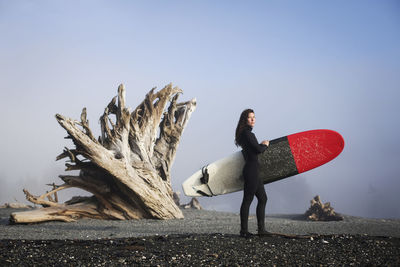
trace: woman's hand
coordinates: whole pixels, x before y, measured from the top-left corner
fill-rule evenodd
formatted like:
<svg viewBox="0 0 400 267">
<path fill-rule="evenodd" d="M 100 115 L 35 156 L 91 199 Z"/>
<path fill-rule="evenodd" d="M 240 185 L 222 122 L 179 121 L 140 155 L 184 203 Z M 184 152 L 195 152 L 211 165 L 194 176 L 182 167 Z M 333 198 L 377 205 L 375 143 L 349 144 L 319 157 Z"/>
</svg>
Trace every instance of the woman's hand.
<svg viewBox="0 0 400 267">
<path fill-rule="evenodd" d="M 267 145 L 265 146 L 269 146 L 269 141 L 268 140 L 264 140 L 263 142 L 262 140 L 262 144 Z"/>
</svg>

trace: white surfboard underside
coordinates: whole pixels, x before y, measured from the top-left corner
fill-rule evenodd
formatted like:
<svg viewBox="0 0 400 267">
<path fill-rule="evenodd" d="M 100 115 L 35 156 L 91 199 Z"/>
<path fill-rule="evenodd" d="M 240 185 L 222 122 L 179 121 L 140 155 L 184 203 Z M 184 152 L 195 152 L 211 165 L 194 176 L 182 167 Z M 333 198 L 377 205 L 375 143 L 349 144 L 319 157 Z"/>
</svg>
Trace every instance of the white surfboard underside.
<svg viewBox="0 0 400 267">
<path fill-rule="evenodd" d="M 238 151 L 223 159 L 214 162 L 206 166 L 209 174 L 209 180 L 208 184 L 203 184 L 200 179 L 203 175 L 201 169 L 184 181 L 182 185 L 185 195 L 195 197 L 207 195 L 210 196 L 225 194 L 242 190 L 244 182 L 243 181 L 242 172 L 245 162 L 241 151 Z"/>
</svg>

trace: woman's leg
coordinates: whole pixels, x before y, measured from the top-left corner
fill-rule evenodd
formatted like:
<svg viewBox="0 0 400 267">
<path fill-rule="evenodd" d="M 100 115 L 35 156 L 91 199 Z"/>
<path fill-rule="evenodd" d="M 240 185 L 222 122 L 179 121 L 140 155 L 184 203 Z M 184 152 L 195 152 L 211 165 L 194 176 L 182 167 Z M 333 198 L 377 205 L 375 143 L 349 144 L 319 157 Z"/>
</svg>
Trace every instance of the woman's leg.
<svg viewBox="0 0 400 267">
<path fill-rule="evenodd" d="M 248 232 L 248 225 L 249 209 L 251 204 L 254 197 L 254 195 L 253 191 L 255 191 L 248 187 L 250 186 L 245 186 L 244 191 L 244 193 L 242 203 L 240 209 L 240 210 L 241 232 L 246 233 L 244 232 Z"/>
<path fill-rule="evenodd" d="M 260 180 L 255 194 L 255 197 L 256 195 L 258 201 L 256 209 L 257 220 L 258 226 L 258 231 L 260 232 L 265 231 L 265 210 L 267 201 L 267 197 L 263 183 Z"/>
<path fill-rule="evenodd" d="M 247 233 L 248 231 L 248 225 L 249 209 L 255 194 L 258 186 L 257 181 L 254 176 L 254 168 L 251 167 L 253 166 L 245 165 L 243 172 L 244 180 L 244 191 L 243 198 L 240 210 L 241 229 L 241 233 Z"/>
</svg>

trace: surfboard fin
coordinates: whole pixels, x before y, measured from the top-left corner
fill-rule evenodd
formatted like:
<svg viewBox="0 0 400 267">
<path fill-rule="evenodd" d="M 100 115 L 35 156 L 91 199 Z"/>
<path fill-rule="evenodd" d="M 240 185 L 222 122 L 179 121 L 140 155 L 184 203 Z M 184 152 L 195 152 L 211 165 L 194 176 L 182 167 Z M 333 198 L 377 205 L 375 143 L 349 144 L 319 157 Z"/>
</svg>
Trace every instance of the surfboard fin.
<svg viewBox="0 0 400 267">
<path fill-rule="evenodd" d="M 200 179 L 200 180 L 203 184 L 207 184 L 209 180 L 209 175 L 207 167 L 208 166 L 204 166 L 202 169 L 202 175 L 203 175 Z"/>
<path fill-rule="evenodd" d="M 210 192 L 210 194 L 205 193 L 205 192 L 194 187 L 192 187 L 197 193 L 202 195 L 203 196 L 207 196 L 209 197 L 214 196 L 214 195 L 209 185 L 208 184 L 209 180 L 209 176 L 208 169 L 207 170 L 208 165 L 202 168 L 202 177 L 200 179 L 201 183 L 207 186 L 207 187 Z"/>
</svg>

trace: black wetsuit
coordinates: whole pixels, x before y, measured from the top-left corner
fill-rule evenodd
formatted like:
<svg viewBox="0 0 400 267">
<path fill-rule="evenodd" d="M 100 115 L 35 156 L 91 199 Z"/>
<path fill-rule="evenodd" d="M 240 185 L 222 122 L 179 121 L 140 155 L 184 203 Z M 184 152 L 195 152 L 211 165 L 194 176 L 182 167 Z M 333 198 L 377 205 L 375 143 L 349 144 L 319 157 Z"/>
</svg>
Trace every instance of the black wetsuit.
<svg viewBox="0 0 400 267">
<path fill-rule="evenodd" d="M 248 223 L 249 209 L 255 195 L 258 200 L 256 211 L 258 227 L 259 232 L 264 230 L 265 214 L 265 209 L 267 201 L 267 196 L 262 182 L 259 178 L 259 172 L 258 155 L 266 150 L 268 146 L 261 144 L 259 144 L 255 136 L 252 132 L 252 127 L 247 126 L 240 135 L 240 144 L 243 149 L 243 154 L 246 162 L 243 170 L 244 184 L 244 192 L 243 199 L 240 210 L 241 226 L 241 232 L 248 232 Z"/>
</svg>

